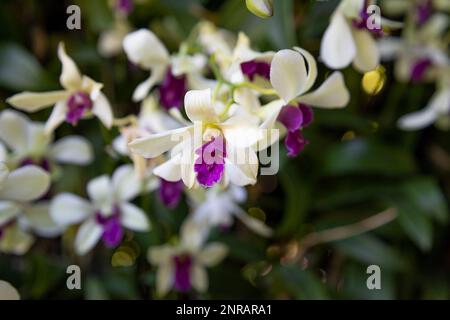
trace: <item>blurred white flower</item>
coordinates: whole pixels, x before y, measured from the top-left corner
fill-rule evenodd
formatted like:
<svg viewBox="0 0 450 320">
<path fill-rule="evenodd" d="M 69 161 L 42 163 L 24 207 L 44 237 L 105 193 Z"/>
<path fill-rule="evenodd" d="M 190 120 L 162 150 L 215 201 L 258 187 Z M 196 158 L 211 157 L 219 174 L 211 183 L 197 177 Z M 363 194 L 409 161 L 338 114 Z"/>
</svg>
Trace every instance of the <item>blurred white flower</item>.
<svg viewBox="0 0 450 320">
<path fill-rule="evenodd" d="M 188 89 L 190 82 L 194 82 L 206 64 L 206 57 L 201 54 L 189 55 L 180 53 L 171 57 L 168 51 L 164 45 L 150 30 L 144 29 L 140 29 L 129 34 L 124 38 L 123 47 L 129 60 L 143 69 L 151 72 L 150 77 L 139 85 L 135 90 L 133 94 L 133 101 L 139 101 L 143 100 L 154 86 L 160 84 L 160 103 L 164 108 L 169 109 L 173 107 L 180 108 L 184 95 Z"/>
<path fill-rule="evenodd" d="M 49 134 L 55 130 L 60 124 L 66 121 L 75 126 L 80 119 L 95 115 L 108 128 L 112 127 L 113 119 L 113 115 L 110 104 L 105 96 L 101 91 L 103 85 L 96 82 L 87 76 L 81 75 L 75 63 L 67 54 L 63 42 L 58 45 L 58 56 L 62 64 L 62 71 L 60 77 L 60 82 L 64 90 L 45 92 L 46 93 L 24 92 L 15 95 L 7 99 L 7 102 L 17 108 L 29 112 L 34 112 L 48 107 L 54 105 L 53 110 L 45 126 L 46 133 Z"/>
<path fill-rule="evenodd" d="M 10 172 L 4 163 L 0 162 L 0 251 L 19 255 L 26 253 L 34 241 L 34 237 L 27 231 L 36 231 L 39 235 L 51 237 L 59 233 L 60 229 L 48 218 L 48 210 L 39 205 L 27 203 L 38 199 L 47 192 L 50 185 L 50 177 L 48 173 L 39 167 L 32 165 L 28 165 L 17 169 Z"/>
<path fill-rule="evenodd" d="M 145 231 L 150 229 L 150 222 L 142 210 L 129 202 L 139 194 L 142 188 L 142 183 L 131 165 L 123 165 L 116 169 L 111 179 L 106 174 L 90 181 L 87 186 L 87 191 L 90 201 L 69 193 L 63 193 L 56 196 L 51 202 L 50 213 L 55 222 L 62 226 L 67 226 L 81 223 L 75 239 L 75 249 L 78 255 L 84 255 L 94 247 L 101 238 L 108 247 L 116 247 L 121 241 L 124 233 L 123 227 L 136 231 Z"/>
<path fill-rule="evenodd" d="M 246 5 L 247 7 L 251 12 L 259 17 L 263 18 L 267 18 L 273 16 L 273 0 L 246 0 Z"/>
<path fill-rule="evenodd" d="M 228 252 L 227 247 L 220 243 L 211 243 L 204 245 L 200 243 L 193 244 L 185 240 L 185 236 L 182 231 L 180 243 L 174 246 L 168 244 L 156 247 L 151 247 L 148 251 L 148 259 L 151 264 L 157 266 L 156 279 L 156 288 L 158 293 L 161 297 L 167 294 L 172 288 L 180 292 L 185 292 L 189 291 L 193 288 L 200 292 L 206 291 L 208 287 L 208 277 L 205 269 L 216 265 L 224 259 Z"/>
<path fill-rule="evenodd" d="M 0 281 L 0 300 L 20 300 L 20 296 L 16 288 L 15 288 L 8 282 L 1 280 Z"/>
<path fill-rule="evenodd" d="M 0 149 L 5 150 L 0 153 L 0 161 L 4 161 L 11 164 L 15 167 L 33 164 L 40 166 L 45 170 L 51 172 L 54 163 L 61 163 L 85 165 L 91 162 L 93 158 L 93 152 L 91 144 L 83 137 L 74 135 L 65 137 L 52 144 L 53 136 L 45 134 L 44 124 L 30 121 L 26 116 L 18 112 L 10 110 L 6 110 L 0 113 Z M 1 142 L 4 142 L 11 152 L 7 153 Z"/>
</svg>

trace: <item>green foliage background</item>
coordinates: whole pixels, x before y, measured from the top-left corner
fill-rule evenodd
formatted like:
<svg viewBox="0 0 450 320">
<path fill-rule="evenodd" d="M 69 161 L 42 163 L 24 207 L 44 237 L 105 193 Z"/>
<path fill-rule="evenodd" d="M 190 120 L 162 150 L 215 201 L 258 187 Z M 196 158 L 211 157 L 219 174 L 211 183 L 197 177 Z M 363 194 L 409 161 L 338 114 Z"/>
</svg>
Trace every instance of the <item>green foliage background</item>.
<svg viewBox="0 0 450 320">
<path fill-rule="evenodd" d="M 385 64 L 387 80 L 383 89 L 377 96 L 369 96 L 361 88 L 361 76 L 350 67 L 343 71 L 352 100 L 346 109 L 335 111 L 315 110 L 315 122 L 303 132 L 311 142 L 297 159 L 282 158 L 279 175 L 272 177 L 261 177 L 257 185 L 249 189 L 250 199 L 244 207 L 264 210 L 268 224 L 277 231 L 272 239 L 260 238 L 238 224 L 231 233 L 214 233 L 213 238 L 227 243 L 231 251 L 225 262 L 209 271 L 211 289 L 204 295 L 192 294 L 189 298 L 265 298 L 324 299 L 330 298 L 373 299 L 450 299 L 450 234 L 448 230 L 448 197 L 450 190 L 450 162 L 448 133 L 432 127 L 418 132 L 402 132 L 394 125 L 399 116 L 424 107 L 434 90 L 433 85 L 397 83 L 394 79 L 391 64 Z M 82 9 L 82 30 L 69 31 L 66 27 L 66 9 L 70 1 L 2 0 L 0 6 L 0 108 L 6 108 L 5 99 L 12 94 L 24 90 L 45 90 L 58 88 L 59 62 L 56 56 L 56 44 L 62 39 L 82 71 L 105 84 L 105 92 L 112 102 L 116 117 L 137 112 L 139 105 L 130 102 L 133 89 L 146 75 L 145 71 L 131 70 L 124 53 L 112 59 L 101 58 L 97 52 L 98 34 L 112 26 L 112 14 L 105 0 L 74 0 Z M 184 203 L 175 210 L 166 210 L 152 194 L 137 200 L 148 213 L 154 226 L 152 232 L 129 237 L 126 243 L 138 256 L 131 267 L 112 267 L 111 262 L 112 250 L 97 248 L 94 254 L 82 258 L 74 256 L 66 247 L 72 236 L 69 231 L 60 241 L 40 239 L 28 254 L 22 257 L 0 255 L 0 279 L 7 279 L 20 290 L 23 298 L 154 299 L 155 271 L 144 258 L 147 246 L 172 241 L 188 209 Z M 243 0 L 204 1 L 198 0 L 150 0 L 136 5 L 130 19 L 135 28 L 150 27 L 173 52 L 200 19 L 210 19 L 219 26 L 235 32 L 247 32 L 254 47 L 263 50 L 275 50 L 298 45 L 318 56 L 320 40 L 337 1 L 276 0 L 275 16 L 268 20 L 259 19 L 247 11 Z M 84 135 L 95 145 L 96 161 L 86 168 L 67 166 L 56 188 L 84 194 L 86 180 L 106 172 L 111 173 L 117 164 L 128 160 L 110 158 L 107 146 L 117 132 L 106 132 L 96 121 L 83 121 L 78 127 L 63 126 L 56 131 L 57 137 L 72 133 Z M 308 233 L 361 221 L 388 208 L 396 208 L 399 216 L 393 222 L 368 233 L 312 247 L 300 263 L 285 263 L 284 256 Z M 66 290 L 66 266 L 79 263 L 83 271 L 83 290 Z M 366 269 L 369 264 L 378 264 L 382 271 L 382 290 L 368 290 Z M 49 114 L 48 110 L 30 116 L 36 120 L 45 120 Z M 319 84 L 329 71 L 320 63 Z M 173 293 L 168 298 L 187 298 Z"/>
</svg>

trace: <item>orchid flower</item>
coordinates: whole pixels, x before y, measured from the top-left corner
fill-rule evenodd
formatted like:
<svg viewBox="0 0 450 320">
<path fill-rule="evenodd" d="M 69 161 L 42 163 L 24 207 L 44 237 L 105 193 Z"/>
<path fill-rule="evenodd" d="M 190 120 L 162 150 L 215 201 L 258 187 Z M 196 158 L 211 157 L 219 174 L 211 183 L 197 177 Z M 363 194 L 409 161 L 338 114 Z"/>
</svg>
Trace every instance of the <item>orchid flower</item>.
<svg viewBox="0 0 450 320">
<path fill-rule="evenodd" d="M 76 195 L 68 193 L 63 193 L 56 196 L 51 203 L 50 214 L 57 223 L 62 226 L 67 226 L 81 223 L 75 239 L 75 250 L 77 254 L 83 255 L 90 251 L 97 243 L 101 238 L 107 247 L 115 247 L 120 243 L 123 237 L 124 227 L 135 231 L 147 231 L 150 227 L 150 223 L 142 210 L 130 202 L 134 198 L 141 192 L 141 184 L 131 165 L 124 165 L 116 169 L 111 179 L 105 174 L 90 181 L 87 186 L 87 190 L 90 200 L 86 200 Z"/>
<path fill-rule="evenodd" d="M 16 166 L 22 166 L 34 164 L 39 166 L 50 173 L 54 163 L 63 163 L 83 165 L 90 163 L 93 157 L 92 147 L 88 141 L 82 137 L 73 135 L 64 137 L 52 144 L 52 135 L 46 135 L 44 125 L 38 122 L 32 122 L 24 115 L 18 112 L 10 110 L 5 110 L 0 115 L 0 139 L 13 153 L 7 157 L 6 150 L 4 152 L 0 151 L 0 161 L 6 161 Z M 0 150 L 4 148 L 0 142 Z"/>
<path fill-rule="evenodd" d="M 181 179 L 188 188 L 198 185 L 208 187 L 220 182 L 226 186 L 229 182 L 241 186 L 255 183 L 258 167 L 258 159 L 255 151 L 252 146 L 261 138 L 262 134 L 259 128 L 247 123 L 238 117 L 231 117 L 223 121 L 218 110 L 221 106 L 218 101 L 213 101 L 210 88 L 203 90 L 192 90 L 187 92 L 184 103 L 186 113 L 191 122 L 184 127 L 136 139 L 129 144 L 131 151 L 147 158 L 157 157 L 167 151 L 172 150 L 170 159 L 154 169 L 153 173 L 168 181 L 177 181 Z"/>
<path fill-rule="evenodd" d="M 310 106 L 331 109 L 345 107 L 349 101 L 349 93 L 345 85 L 341 72 L 333 72 L 320 87 L 313 91 L 310 91 L 316 80 L 317 76 L 317 69 L 316 62 L 311 54 L 302 48 L 295 47 L 294 50 L 286 49 L 277 52 L 273 57 L 270 70 L 270 81 L 280 99 L 272 101 L 260 110 L 260 113 L 264 115 L 265 120 L 262 126 L 267 127 L 274 126 L 276 120 L 283 124 L 287 131 L 285 142 L 289 156 L 295 156 L 301 151 L 307 142 L 303 137 L 300 130 L 312 122 L 313 115 Z"/>
<path fill-rule="evenodd" d="M 371 17 L 368 11 L 369 5 L 369 1 L 365 0 L 342 0 L 332 15 L 330 23 L 324 34 L 321 44 L 320 53 L 321 58 L 326 65 L 333 69 L 341 69 L 346 67 L 353 62 L 353 66 L 360 72 L 365 72 L 373 70 L 379 63 L 380 57 L 374 37 L 382 36 L 381 25 L 377 26 L 371 23 Z M 392 27 L 399 27 L 400 24 L 388 21 L 379 17 L 379 22 Z"/>
<path fill-rule="evenodd" d="M 155 85 L 160 84 L 160 104 L 167 109 L 174 107 L 181 108 L 182 100 L 188 88 L 190 80 L 203 69 L 206 63 L 206 58 L 201 54 L 196 54 L 192 56 L 180 53 L 171 57 L 163 43 L 149 30 L 145 29 L 141 29 L 128 34 L 124 39 L 123 46 L 129 60 L 143 69 L 151 72 L 151 76 L 146 80 L 137 86 L 133 94 L 133 101 L 140 101 L 144 99 Z"/>
<path fill-rule="evenodd" d="M 20 300 L 20 296 L 16 288 L 11 285 L 10 283 L 3 280 L 0 280 L 0 300 Z"/>
<path fill-rule="evenodd" d="M 205 268 L 214 266 L 221 262 L 227 254 L 228 250 L 226 246 L 220 243 L 214 242 L 204 246 L 200 243 L 193 244 L 185 239 L 186 235 L 182 232 L 180 244 L 174 246 L 169 244 L 150 248 L 147 256 L 150 263 L 157 266 L 156 279 L 156 288 L 157 292 L 161 297 L 167 294 L 172 288 L 180 292 L 188 292 L 193 288 L 200 292 L 206 291 L 208 284 L 208 277 Z"/>
<path fill-rule="evenodd" d="M 249 11 L 250 11 L 257 16 L 261 18 L 268 18 L 272 16 L 273 16 L 273 0 L 246 0 L 246 5 Z"/>
<path fill-rule="evenodd" d="M 108 128 L 112 127 L 113 117 L 111 107 L 106 97 L 101 91 L 103 85 L 96 82 L 87 76 L 81 75 L 75 63 L 67 54 L 63 42 L 58 45 L 58 56 L 62 64 L 62 71 L 60 77 L 60 82 L 64 90 L 45 92 L 47 93 L 25 92 L 15 95 L 9 98 L 7 102 L 17 108 L 29 112 L 33 112 L 41 110 L 54 104 L 53 110 L 44 128 L 48 135 L 55 130 L 59 125 L 65 121 L 75 126 L 80 119 L 93 115 L 97 116 L 104 125 Z"/>
<path fill-rule="evenodd" d="M 50 177 L 46 171 L 34 165 L 30 165 L 16 169 L 10 172 L 5 164 L 0 161 L 0 252 L 11 253 L 20 255 L 26 253 L 34 241 L 34 237 L 26 231 L 30 228 L 40 231 L 43 236 L 50 236 L 54 235 L 54 226 L 46 214 L 46 210 L 41 210 L 40 206 L 33 204 L 31 207 L 33 211 L 29 211 L 28 203 L 37 199 L 47 192 L 50 184 Z"/>
<path fill-rule="evenodd" d="M 246 200 L 247 194 L 245 188 L 236 186 L 230 186 L 226 189 L 216 186 L 207 190 L 192 190 L 188 193 L 189 199 L 189 203 L 193 210 L 188 219 L 200 226 L 205 225 L 208 229 L 216 226 L 225 227 L 231 226 L 235 217 L 245 224 L 249 228 L 260 235 L 267 237 L 272 235 L 272 230 L 259 220 L 249 215 L 238 205 Z"/>
</svg>

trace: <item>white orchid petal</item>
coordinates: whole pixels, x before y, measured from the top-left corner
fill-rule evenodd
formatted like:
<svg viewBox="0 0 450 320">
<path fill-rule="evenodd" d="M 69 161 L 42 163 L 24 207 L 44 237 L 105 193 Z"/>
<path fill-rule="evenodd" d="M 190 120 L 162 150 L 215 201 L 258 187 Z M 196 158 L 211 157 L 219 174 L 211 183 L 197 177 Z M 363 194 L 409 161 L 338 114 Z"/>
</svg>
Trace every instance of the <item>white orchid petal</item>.
<svg viewBox="0 0 450 320">
<path fill-rule="evenodd" d="M 181 153 L 179 153 L 167 161 L 158 166 L 153 170 L 153 174 L 164 179 L 168 181 L 175 182 L 181 180 L 181 160 L 182 156 Z"/>
<path fill-rule="evenodd" d="M 113 121 L 113 114 L 111 106 L 108 100 L 104 94 L 100 92 L 99 93 L 97 97 L 93 102 L 93 104 L 92 113 L 97 116 L 104 125 L 108 129 L 112 127 Z"/>
<path fill-rule="evenodd" d="M 131 165 L 123 165 L 116 169 L 112 177 L 112 185 L 116 198 L 125 201 L 131 200 L 139 194 L 142 188 L 142 182 L 139 178 L 133 166 Z"/>
<path fill-rule="evenodd" d="M 9 201 L 0 201 L 0 226 L 2 226 L 6 224 L 13 219 L 18 216 L 20 212 L 20 208 L 15 202 Z"/>
<path fill-rule="evenodd" d="M 53 109 L 53 110 L 45 125 L 45 133 L 50 134 L 66 119 L 67 107 L 66 101 L 59 101 L 61 102 L 57 102 Z"/>
<path fill-rule="evenodd" d="M 185 110 L 188 117 L 192 122 L 199 121 L 213 122 L 217 121 L 217 116 L 212 102 L 211 93 L 211 89 L 206 89 L 202 90 L 191 90 L 186 93 L 184 100 Z"/>
<path fill-rule="evenodd" d="M 67 89 L 76 90 L 81 86 L 82 78 L 77 66 L 73 60 L 68 56 L 65 50 L 65 45 L 61 42 L 58 47 L 58 56 L 61 62 L 62 66 L 62 71 L 60 77 L 60 82 L 63 87 Z"/>
<path fill-rule="evenodd" d="M 172 263 L 167 263 L 165 264 L 160 266 L 157 271 L 156 274 L 156 289 L 159 296 L 162 297 L 167 294 L 170 290 L 173 284 L 174 271 L 173 268 Z"/>
<path fill-rule="evenodd" d="M 67 193 L 63 193 L 56 196 L 52 201 L 50 207 L 50 214 L 52 218 L 57 224 L 62 226 L 66 226 L 79 223 L 89 217 L 94 211 L 93 206 L 86 200 L 80 197 L 73 194 Z"/>
<path fill-rule="evenodd" d="M 379 63 L 380 56 L 376 42 L 368 31 L 364 30 L 353 30 L 353 36 L 356 44 L 357 50 L 353 63 L 356 69 L 361 72 L 367 72 L 375 69 Z"/>
<path fill-rule="evenodd" d="M 20 296 L 16 288 L 15 288 L 8 282 L 1 280 L 0 281 L 0 300 L 20 300 Z"/>
<path fill-rule="evenodd" d="M 121 213 L 121 222 L 123 226 L 131 230 L 138 231 L 146 231 L 150 229 L 150 224 L 148 219 L 143 210 L 134 205 L 130 203 L 123 203 L 120 205 Z"/>
<path fill-rule="evenodd" d="M 238 206 L 236 205 L 234 210 L 236 217 L 240 220 L 250 229 L 260 235 L 265 237 L 269 237 L 273 235 L 273 230 L 266 225 L 260 220 L 253 217 L 252 217 L 248 214 L 242 209 Z"/>
<path fill-rule="evenodd" d="M 330 24 L 325 32 L 321 42 L 320 55 L 324 63 L 329 67 L 333 69 L 341 69 L 349 65 L 356 55 L 356 47 L 350 27 L 344 16 L 340 12 L 336 12 L 331 19 Z"/>
<path fill-rule="evenodd" d="M 176 145 L 182 142 L 183 135 L 189 133 L 193 127 L 185 127 L 176 129 L 150 135 L 150 136 L 139 138 L 134 140 L 130 143 L 128 145 L 131 151 L 136 153 L 146 158 L 152 158 L 158 156 L 174 147 Z"/>
<path fill-rule="evenodd" d="M 132 99 L 134 102 L 138 102 L 142 100 L 148 96 L 148 94 L 153 87 L 153 86 L 162 81 L 167 68 L 165 65 L 160 66 L 159 64 L 152 69 L 152 73 L 150 77 L 146 80 L 138 85 L 135 90 L 134 90 Z"/>
<path fill-rule="evenodd" d="M 52 91 L 40 93 L 32 92 L 23 92 L 12 96 L 6 100 L 10 104 L 16 108 L 24 111 L 31 112 L 35 112 L 53 105 L 59 101 L 64 101 L 69 97 L 69 92 L 64 90 L 57 91 Z"/>
<path fill-rule="evenodd" d="M 36 239 L 30 234 L 24 231 L 20 228 L 18 224 L 12 226 L 5 229 L 0 242 L 0 252 L 8 254 L 21 255 L 25 254 L 30 249 Z"/>
<path fill-rule="evenodd" d="M 93 153 L 92 146 L 88 140 L 80 136 L 74 136 L 67 136 L 59 140 L 55 143 L 53 145 L 50 152 L 51 156 L 57 161 L 61 163 L 76 164 L 83 165 L 88 164 L 92 161 L 93 157 Z"/>
<path fill-rule="evenodd" d="M 329 76 L 323 84 L 316 90 L 310 93 L 300 97 L 298 100 L 303 103 L 308 104 L 312 106 L 324 108 L 340 108 L 344 107 L 348 104 L 350 97 L 349 91 L 346 87 L 342 74 L 339 72 L 335 72 L 330 76 Z"/>
<path fill-rule="evenodd" d="M 125 36 L 123 43 L 124 50 L 129 60 L 144 69 L 149 70 L 157 65 L 168 64 L 170 59 L 168 51 L 159 39 L 150 31 L 146 29 L 140 29 Z"/>
<path fill-rule="evenodd" d="M 113 198 L 113 189 L 112 185 L 111 180 L 107 175 L 102 175 L 102 176 L 95 178 L 87 183 L 87 192 L 91 200 L 93 200 L 96 204 L 100 204 L 111 203 Z"/>
<path fill-rule="evenodd" d="M 273 57 L 270 70 L 270 81 L 273 87 L 279 94 L 282 99 L 287 103 L 288 103 L 297 96 L 304 92 L 304 89 L 307 84 L 307 71 L 304 58 L 299 52 L 289 49 L 285 49 L 277 52 Z"/>
<path fill-rule="evenodd" d="M 304 89 L 303 87 L 303 92 L 305 92 L 309 90 L 314 84 L 316 80 L 317 76 L 317 64 L 315 58 L 307 51 L 303 49 L 298 47 L 294 47 L 294 49 L 302 54 L 306 61 L 308 69 L 308 73 L 306 83 Z"/>
<path fill-rule="evenodd" d="M 242 150 L 237 151 L 229 149 L 227 152 L 228 154 L 225 160 L 225 173 L 229 181 L 234 184 L 238 186 L 243 186 L 256 183 L 256 179 L 258 168 L 258 160 L 256 154 L 253 150 L 249 148 L 244 151 Z M 248 159 L 241 159 L 236 155 L 241 151 Z"/>
<path fill-rule="evenodd" d="M 208 286 L 208 278 L 207 273 L 204 267 L 197 264 L 194 264 L 191 268 L 190 272 L 190 276 L 192 284 L 192 285 L 196 290 L 200 292 L 204 292 L 207 290 Z"/>
<path fill-rule="evenodd" d="M 50 185 L 50 177 L 48 173 L 37 166 L 31 165 L 19 168 L 11 172 L 7 178 L 3 183 L 0 192 L 0 199 L 16 201 L 31 201 L 36 199 L 43 195 L 48 189 Z"/>
<path fill-rule="evenodd" d="M 19 219 L 19 224 L 24 225 L 31 230 L 37 235 L 41 237 L 49 238 L 53 238 L 60 235 L 64 228 L 60 225 L 55 222 L 50 215 L 50 207 L 49 202 L 46 201 L 42 202 L 36 203 L 30 206 L 26 206 L 23 211 L 23 215 Z"/>
<path fill-rule="evenodd" d="M 89 219 L 82 224 L 78 230 L 75 240 L 75 250 L 78 255 L 84 255 L 90 251 L 97 243 L 100 239 L 102 235 L 103 231 L 102 227 L 96 223 L 95 219 Z"/>
<path fill-rule="evenodd" d="M 28 132 L 31 126 L 31 123 L 27 117 L 20 113 L 12 110 L 4 110 L 0 115 L 0 139 L 12 150 L 19 153 L 25 151 L 28 147 Z"/>
<path fill-rule="evenodd" d="M 225 258 L 228 253 L 228 249 L 224 244 L 216 242 L 217 243 L 211 243 L 209 244 L 199 253 L 198 258 L 202 265 L 204 265 L 210 267 L 214 266 L 218 264 Z"/>
</svg>

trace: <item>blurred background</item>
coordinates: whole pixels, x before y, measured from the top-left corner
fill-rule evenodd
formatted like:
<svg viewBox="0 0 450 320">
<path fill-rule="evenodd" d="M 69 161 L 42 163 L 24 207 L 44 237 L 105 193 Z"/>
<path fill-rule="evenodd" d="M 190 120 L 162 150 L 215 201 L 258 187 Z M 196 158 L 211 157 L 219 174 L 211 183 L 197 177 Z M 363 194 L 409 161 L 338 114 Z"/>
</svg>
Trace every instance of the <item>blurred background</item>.
<svg viewBox="0 0 450 320">
<path fill-rule="evenodd" d="M 401 115 L 423 108 L 435 90 L 434 83 L 402 83 L 395 80 L 392 63 L 384 63 L 375 73 L 365 77 L 350 67 L 342 71 L 351 95 L 349 107 L 336 111 L 315 110 L 315 122 L 303 132 L 310 143 L 297 159 L 287 158 L 282 149 L 279 175 L 260 176 L 256 185 L 248 188 L 249 200 L 243 207 L 253 216 L 265 217 L 267 224 L 276 230 L 274 237 L 267 239 L 257 236 L 238 224 L 233 227 L 233 232 L 214 232 L 212 239 L 223 241 L 231 250 L 225 262 L 209 270 L 210 287 L 207 293 L 184 295 L 172 293 L 167 298 L 244 299 L 450 299 L 450 233 L 448 227 L 448 200 L 450 189 L 450 144 L 447 131 L 433 127 L 411 133 L 397 129 L 396 122 Z M 0 109 L 8 108 L 4 99 L 15 93 L 26 90 L 44 91 L 57 89 L 60 66 L 56 53 L 57 43 L 64 40 L 68 51 L 84 73 L 105 84 L 104 91 L 111 101 L 116 117 L 138 112 L 139 105 L 130 101 L 135 86 L 147 77 L 147 73 L 131 65 L 122 51 L 108 58 L 99 54 L 99 38 L 117 25 L 110 1 L 1 0 L 0 7 Z M 188 211 L 184 201 L 174 210 L 167 210 L 153 194 L 139 200 L 148 211 L 153 224 L 153 232 L 128 236 L 118 249 L 97 248 L 94 254 L 79 258 L 66 248 L 73 238 L 75 230 L 66 232 L 60 240 L 40 239 L 25 256 L 0 255 L 0 278 L 11 282 L 28 299 L 154 299 L 155 271 L 146 260 L 146 251 L 149 246 L 171 241 Z M 176 51 L 198 21 L 207 20 L 234 33 L 244 31 L 252 41 L 252 47 L 261 50 L 277 50 L 298 45 L 319 57 L 320 40 L 339 1 L 275 0 L 275 16 L 262 20 L 248 12 L 243 0 L 164 0 L 136 0 L 127 21 L 131 30 L 143 27 L 151 29 L 171 51 Z M 107 132 L 95 121 L 82 121 L 77 127 L 61 126 L 56 132 L 57 137 L 73 133 L 85 136 L 94 144 L 96 161 L 85 169 L 67 165 L 55 189 L 84 194 L 85 184 L 90 178 L 113 171 L 117 164 L 129 161 L 124 158 L 114 159 L 109 155 L 110 145 L 118 130 Z M 352 236 L 353 228 L 344 239 L 322 243 L 310 235 L 327 229 L 354 224 L 382 212 L 397 213 L 393 221 L 373 230 Z M 82 266 L 83 290 L 66 290 L 66 267 L 71 264 Z M 68 30 L 66 8 L 72 4 L 80 5 L 82 30 Z M 373 264 L 380 266 L 382 290 L 367 290 L 367 267 Z M 34 120 L 46 120 L 51 109 L 29 115 Z M 331 72 L 319 62 L 319 84 Z M 366 226 L 356 225 L 356 230 L 364 230 Z"/>
</svg>

